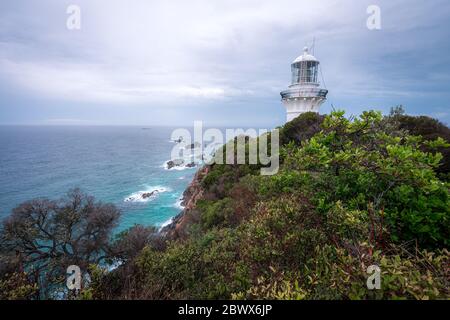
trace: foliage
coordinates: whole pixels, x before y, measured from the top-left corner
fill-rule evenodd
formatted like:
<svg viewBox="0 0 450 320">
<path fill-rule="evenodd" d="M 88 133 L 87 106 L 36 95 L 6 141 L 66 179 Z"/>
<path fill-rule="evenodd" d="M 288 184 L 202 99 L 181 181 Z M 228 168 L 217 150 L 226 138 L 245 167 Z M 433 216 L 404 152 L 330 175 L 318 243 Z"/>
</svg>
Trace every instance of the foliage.
<svg viewBox="0 0 450 320">
<path fill-rule="evenodd" d="M 28 275 L 24 272 L 17 272 L 17 271 L 10 274 L 4 274 L 2 278 L 0 278 L 0 300 L 27 300 L 36 298 L 38 291 L 37 283 L 33 282 Z"/>
<path fill-rule="evenodd" d="M 314 112 L 307 112 L 287 123 L 281 128 L 280 137 L 280 141 L 282 145 L 292 142 L 298 145 L 303 141 L 305 141 L 309 139 L 319 132 L 321 131 L 321 125 L 325 117 Z"/>
<path fill-rule="evenodd" d="M 14 258 L 16 267 L 34 276 L 39 286 L 39 297 L 44 298 L 49 298 L 55 290 L 57 285 L 65 280 L 67 267 L 71 265 L 77 265 L 85 272 L 90 263 L 98 263 L 104 259 L 109 248 L 111 231 L 116 226 L 120 212 L 112 205 L 96 202 L 94 198 L 82 193 L 77 189 L 68 193 L 66 198 L 56 201 L 44 199 L 38 199 L 26 202 L 14 209 L 12 215 L 4 220 L 1 235 L 1 246 L 2 258 L 0 264 L 9 263 Z M 15 253 L 14 257 L 7 253 Z"/>
<path fill-rule="evenodd" d="M 296 148 L 291 145 L 287 146 L 285 163 L 289 169 L 308 173 L 313 181 L 304 187 L 318 190 L 314 199 L 319 208 L 326 210 L 339 200 L 349 210 L 359 209 L 367 211 L 371 205 L 374 211 L 385 216 L 394 240 L 405 240 L 417 239 L 422 245 L 435 246 L 449 246 L 449 228 L 450 200 L 447 185 L 438 178 L 435 171 L 443 156 L 438 153 L 423 152 L 419 149 L 424 145 L 423 138 L 416 136 L 399 136 L 385 133 L 382 115 L 376 112 L 365 112 L 358 118 L 351 120 L 345 118 L 343 112 L 333 112 L 323 123 L 324 130 L 303 144 L 302 148 Z M 436 148 L 447 146 L 441 138 L 427 144 Z"/>
<path fill-rule="evenodd" d="M 406 115 L 402 106 L 400 106 L 391 110 L 390 121 L 394 122 L 399 129 L 404 130 L 410 134 L 416 136 L 420 136 L 425 140 L 431 141 L 440 138 L 450 144 L 450 128 L 437 120 L 426 116 L 412 116 Z M 440 165 L 435 171 L 443 177 L 447 177 L 447 181 L 450 173 L 450 146 L 436 148 L 443 156 Z M 427 146 L 423 146 L 422 150 L 427 152 L 432 151 Z"/>
<path fill-rule="evenodd" d="M 141 225 L 136 225 L 124 231 L 115 236 L 115 240 L 108 250 L 109 257 L 116 260 L 125 261 L 134 259 L 146 246 L 152 246 L 154 249 L 161 250 L 166 246 L 158 234 L 158 229 L 155 227 L 145 227 Z"/>
<path fill-rule="evenodd" d="M 232 200 L 229 198 L 225 198 L 217 201 L 211 201 L 205 200 L 199 201 L 198 205 L 198 209 L 202 212 L 201 216 L 201 220 L 202 226 L 206 229 L 222 225 L 229 224 L 232 217 L 234 213 Z"/>
</svg>

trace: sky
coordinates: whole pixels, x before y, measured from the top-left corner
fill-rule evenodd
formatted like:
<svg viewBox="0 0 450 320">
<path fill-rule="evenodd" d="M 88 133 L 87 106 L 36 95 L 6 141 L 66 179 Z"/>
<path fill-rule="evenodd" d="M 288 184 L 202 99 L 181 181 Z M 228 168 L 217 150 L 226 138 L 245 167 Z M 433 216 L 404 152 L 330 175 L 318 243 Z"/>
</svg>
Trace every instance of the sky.
<svg viewBox="0 0 450 320">
<path fill-rule="evenodd" d="M 199 119 L 209 126 L 273 127 L 285 123 L 285 110 L 282 106 L 279 93 L 290 84 L 290 63 L 315 39 L 314 55 L 320 60 L 323 77 L 321 85 L 329 90 L 328 99 L 321 108 L 321 113 L 329 113 L 333 108 L 346 110 L 348 115 L 356 115 L 367 109 L 376 109 L 388 113 L 391 107 L 402 104 L 408 113 L 416 115 L 423 114 L 437 118 L 448 125 L 450 120 L 450 2 L 446 0 L 329 0 L 321 1 L 287 0 L 268 1 L 256 0 L 135 0 L 131 1 L 107 0 L 17 0 L 0 2 L 0 125 L 152 125 L 187 126 Z M 380 8 L 381 30 L 368 30 L 366 22 L 370 15 L 366 12 L 369 5 L 376 5 Z M 80 29 L 68 29 L 66 21 L 73 16 L 66 11 L 71 4 L 80 7 Z"/>
</svg>

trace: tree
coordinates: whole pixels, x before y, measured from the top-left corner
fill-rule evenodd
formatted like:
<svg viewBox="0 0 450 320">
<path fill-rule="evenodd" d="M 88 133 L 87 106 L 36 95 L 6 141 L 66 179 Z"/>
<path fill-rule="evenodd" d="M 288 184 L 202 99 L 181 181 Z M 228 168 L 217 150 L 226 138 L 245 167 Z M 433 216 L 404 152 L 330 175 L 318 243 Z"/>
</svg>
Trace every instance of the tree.
<svg viewBox="0 0 450 320">
<path fill-rule="evenodd" d="M 50 297 L 55 288 L 65 281 L 67 266 L 76 265 L 80 267 L 82 271 L 86 271 L 90 264 L 97 264 L 106 258 L 109 247 L 111 232 L 117 224 L 121 212 L 113 205 L 96 202 L 94 198 L 83 193 L 77 188 L 68 193 L 66 197 L 58 201 L 54 201 L 46 199 L 37 199 L 25 202 L 14 209 L 11 215 L 3 221 L 0 244 L 2 253 L 0 270 L 13 266 L 33 277 L 38 283 L 40 297 Z"/>
<path fill-rule="evenodd" d="M 325 116 L 314 112 L 307 112 L 287 123 L 281 128 L 280 135 L 280 140 L 283 145 L 293 141 L 298 145 L 300 145 L 302 141 L 306 141 L 316 134 L 321 131 L 321 125 L 324 120 Z"/>
<path fill-rule="evenodd" d="M 165 246 L 164 240 L 162 238 L 158 233 L 158 228 L 151 226 L 147 227 L 140 225 L 136 225 L 126 230 L 117 235 L 116 239 L 111 247 L 110 254 L 111 258 L 121 261 L 126 261 L 135 258 L 147 245 L 156 250 L 162 250 Z"/>
</svg>

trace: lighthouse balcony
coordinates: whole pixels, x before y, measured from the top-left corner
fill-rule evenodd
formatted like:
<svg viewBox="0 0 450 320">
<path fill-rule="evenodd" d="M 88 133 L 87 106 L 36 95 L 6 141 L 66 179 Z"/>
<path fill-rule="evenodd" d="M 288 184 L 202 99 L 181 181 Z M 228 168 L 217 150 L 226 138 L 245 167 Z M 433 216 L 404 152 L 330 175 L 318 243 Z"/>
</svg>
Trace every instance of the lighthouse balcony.
<svg viewBox="0 0 450 320">
<path fill-rule="evenodd" d="M 291 88 L 280 93 L 282 98 L 282 100 L 291 99 L 302 98 L 318 98 L 325 99 L 328 93 L 328 90 L 324 89 L 316 88 Z"/>
</svg>

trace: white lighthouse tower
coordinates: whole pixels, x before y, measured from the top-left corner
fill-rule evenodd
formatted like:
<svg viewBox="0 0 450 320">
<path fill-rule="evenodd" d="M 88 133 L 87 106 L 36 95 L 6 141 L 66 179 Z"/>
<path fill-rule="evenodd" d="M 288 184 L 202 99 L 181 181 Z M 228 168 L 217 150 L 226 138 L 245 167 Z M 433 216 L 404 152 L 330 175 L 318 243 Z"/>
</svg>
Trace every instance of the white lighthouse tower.
<svg viewBox="0 0 450 320">
<path fill-rule="evenodd" d="M 319 112 L 320 107 L 326 99 L 328 90 L 320 88 L 320 84 L 318 80 L 319 61 L 314 56 L 310 54 L 308 48 L 305 46 L 303 54 L 293 61 L 291 65 L 292 77 L 292 82 L 288 89 L 281 92 L 282 101 L 287 111 L 287 123 L 301 114 L 307 112 Z"/>
</svg>

